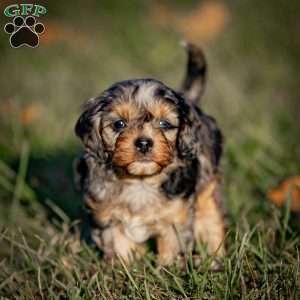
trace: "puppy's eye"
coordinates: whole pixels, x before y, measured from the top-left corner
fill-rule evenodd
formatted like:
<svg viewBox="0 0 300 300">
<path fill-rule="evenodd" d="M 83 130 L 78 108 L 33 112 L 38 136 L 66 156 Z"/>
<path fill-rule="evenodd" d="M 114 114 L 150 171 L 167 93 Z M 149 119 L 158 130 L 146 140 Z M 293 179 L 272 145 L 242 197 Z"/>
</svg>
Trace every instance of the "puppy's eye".
<svg viewBox="0 0 300 300">
<path fill-rule="evenodd" d="M 171 123 L 166 120 L 160 120 L 159 123 L 159 127 L 163 129 L 171 129 L 175 128 L 175 126 L 171 124 Z"/>
<path fill-rule="evenodd" d="M 126 127 L 127 126 L 125 122 L 126 121 L 120 120 L 118 120 L 114 122 L 113 125 L 114 129 L 117 131 L 118 131 Z"/>
</svg>

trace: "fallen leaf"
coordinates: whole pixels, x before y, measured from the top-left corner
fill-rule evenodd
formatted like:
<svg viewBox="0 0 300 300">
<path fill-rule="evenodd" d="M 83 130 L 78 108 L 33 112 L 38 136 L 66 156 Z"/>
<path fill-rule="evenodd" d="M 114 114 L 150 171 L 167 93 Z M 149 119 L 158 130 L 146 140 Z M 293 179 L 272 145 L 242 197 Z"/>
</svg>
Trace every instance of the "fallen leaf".
<svg viewBox="0 0 300 300">
<path fill-rule="evenodd" d="M 26 126 L 31 125 L 41 114 L 41 109 L 40 105 L 35 104 L 31 104 L 22 109 L 21 114 L 21 123 Z"/>
<path fill-rule="evenodd" d="M 60 42 L 65 38 L 65 30 L 63 26 L 60 23 L 52 21 L 48 21 L 43 23 L 45 25 L 45 29 L 44 33 L 40 35 L 40 43 L 47 46 L 55 43 Z"/>
<path fill-rule="evenodd" d="M 152 23 L 162 27 L 168 27 L 174 29 L 179 32 L 189 41 L 199 44 L 207 44 L 213 40 L 222 32 L 223 32 L 230 18 L 230 11 L 228 6 L 221 0 L 208 0 L 199 2 L 190 12 L 184 12 L 175 10 L 173 6 L 155 2 L 151 7 L 149 15 Z"/>
<path fill-rule="evenodd" d="M 43 23 L 45 27 L 45 31 L 40 36 L 40 40 L 41 44 L 45 46 L 49 46 L 60 43 L 65 43 L 72 47 L 81 47 L 85 45 L 91 38 L 84 33 L 78 30 L 78 29 L 67 23 L 59 21 L 55 21 L 44 21 Z"/>
<path fill-rule="evenodd" d="M 268 192 L 268 196 L 269 200 L 273 202 L 275 204 L 280 207 L 283 207 L 288 199 L 288 197 L 291 197 L 291 211 L 296 212 L 300 212 L 300 176 L 295 176 L 289 178 L 285 180 L 277 187 L 276 187 Z"/>
<path fill-rule="evenodd" d="M 207 44 L 214 39 L 223 31 L 229 20 L 229 10 L 225 3 L 221 1 L 207 1 L 199 3 L 192 12 L 181 20 L 178 25 L 178 30 L 183 33 L 186 38 L 190 41 L 203 44 Z"/>
</svg>

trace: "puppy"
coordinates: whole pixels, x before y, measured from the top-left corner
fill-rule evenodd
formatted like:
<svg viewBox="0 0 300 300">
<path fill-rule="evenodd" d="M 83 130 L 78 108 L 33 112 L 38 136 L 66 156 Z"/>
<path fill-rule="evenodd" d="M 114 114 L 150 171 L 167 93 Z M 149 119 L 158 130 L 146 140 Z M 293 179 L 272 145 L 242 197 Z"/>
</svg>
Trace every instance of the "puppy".
<svg viewBox="0 0 300 300">
<path fill-rule="evenodd" d="M 177 92 L 156 79 L 138 79 L 122 81 L 114 84 L 99 96 L 88 101 L 75 127 L 76 134 L 84 143 L 84 152 L 76 163 L 76 181 L 84 193 L 84 204 L 86 209 L 85 226 L 92 239 L 108 258 L 119 256 L 127 263 L 144 253 L 146 241 L 151 238 L 155 239 L 160 264 L 170 265 L 179 254 L 195 250 L 196 241 L 203 243 L 210 254 L 220 256 L 224 254 L 224 227 L 223 212 L 219 189 L 219 166 L 223 142 L 222 135 L 214 119 L 203 112 L 197 105 L 203 92 L 206 79 L 206 64 L 202 51 L 194 45 L 187 44 L 188 61 L 186 74 L 181 92 Z"/>
</svg>

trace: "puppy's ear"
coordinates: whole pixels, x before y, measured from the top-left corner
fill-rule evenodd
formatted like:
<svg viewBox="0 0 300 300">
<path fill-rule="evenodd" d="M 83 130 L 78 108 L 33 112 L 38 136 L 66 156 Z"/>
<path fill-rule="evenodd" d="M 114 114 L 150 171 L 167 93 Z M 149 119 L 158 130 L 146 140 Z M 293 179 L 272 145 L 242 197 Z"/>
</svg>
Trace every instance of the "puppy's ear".
<svg viewBox="0 0 300 300">
<path fill-rule="evenodd" d="M 178 136 L 177 142 L 178 156 L 184 160 L 193 161 L 196 159 L 200 164 L 200 168 L 206 167 L 214 173 L 218 169 L 220 158 L 222 154 L 223 144 L 223 138 L 221 132 L 217 126 L 216 121 L 211 117 L 205 114 L 197 107 L 192 107 L 183 120 Z"/>
<path fill-rule="evenodd" d="M 87 161 L 85 157 L 85 154 L 84 154 L 79 157 L 75 159 L 74 158 L 73 164 L 74 184 L 76 191 L 83 191 L 85 187 L 86 183 L 88 179 L 88 168 Z"/>
<path fill-rule="evenodd" d="M 100 128 L 101 120 L 104 104 L 100 99 L 96 98 L 89 101 L 86 105 L 83 112 L 79 118 L 75 126 L 75 132 L 77 136 L 81 139 L 86 149 L 85 150 L 92 153 L 96 154 L 100 159 L 105 160 L 105 155 L 104 148 L 102 138 L 100 132 Z"/>
<path fill-rule="evenodd" d="M 176 148 L 178 157 L 185 163 L 174 170 L 173 169 L 166 180 L 162 183 L 161 187 L 167 197 L 171 199 L 179 196 L 187 198 L 197 190 L 200 186 L 218 174 L 219 161 L 222 154 L 222 146 L 223 142 L 222 135 L 214 119 L 209 116 L 204 114 L 201 110 L 194 106 L 190 105 L 188 110 L 186 109 L 184 114 L 181 115 L 181 124 L 178 132 Z"/>
</svg>

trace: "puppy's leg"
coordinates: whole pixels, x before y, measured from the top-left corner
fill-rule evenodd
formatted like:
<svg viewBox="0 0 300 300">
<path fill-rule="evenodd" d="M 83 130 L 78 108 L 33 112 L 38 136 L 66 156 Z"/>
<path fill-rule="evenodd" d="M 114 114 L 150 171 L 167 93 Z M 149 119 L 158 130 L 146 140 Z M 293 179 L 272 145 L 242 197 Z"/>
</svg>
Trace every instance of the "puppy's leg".
<svg viewBox="0 0 300 300">
<path fill-rule="evenodd" d="M 223 216 L 222 211 L 219 205 L 218 205 L 215 192 L 218 187 L 218 183 L 212 180 L 198 196 L 195 205 L 195 211 L 194 222 L 193 227 L 195 240 L 205 243 L 207 247 L 208 254 L 214 254 L 217 256 L 224 256 L 224 238 L 225 232 Z"/>
<path fill-rule="evenodd" d="M 159 263 L 163 265 L 169 265 L 174 261 L 176 257 L 180 252 L 180 243 L 176 232 L 173 226 L 169 226 L 163 230 L 157 238 L 157 244 Z"/>
<path fill-rule="evenodd" d="M 167 203 L 164 208 L 161 212 L 157 211 L 155 215 L 160 217 L 160 221 L 157 225 L 156 232 L 158 233 L 157 238 L 157 244 L 159 259 L 159 263 L 163 265 L 167 265 L 171 264 L 180 252 L 185 252 L 189 251 L 193 239 L 191 233 L 191 211 L 187 204 L 187 200 L 179 198 L 168 202 Z"/>
<path fill-rule="evenodd" d="M 104 246 L 103 249 L 107 258 L 111 258 L 116 255 L 121 257 L 127 265 L 136 257 L 141 257 L 145 253 L 145 249 L 143 244 L 136 243 L 127 237 L 120 226 L 116 225 L 103 231 L 103 242 Z"/>
</svg>

